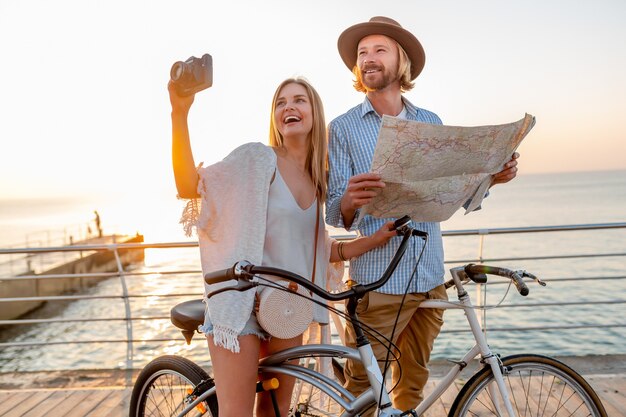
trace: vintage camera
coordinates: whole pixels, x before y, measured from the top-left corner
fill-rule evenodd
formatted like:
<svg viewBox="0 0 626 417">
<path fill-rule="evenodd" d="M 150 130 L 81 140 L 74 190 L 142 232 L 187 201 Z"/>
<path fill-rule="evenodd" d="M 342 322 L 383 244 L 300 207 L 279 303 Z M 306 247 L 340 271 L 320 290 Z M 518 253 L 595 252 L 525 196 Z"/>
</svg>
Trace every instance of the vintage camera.
<svg viewBox="0 0 626 417">
<path fill-rule="evenodd" d="M 204 54 L 201 58 L 191 57 L 185 61 L 178 61 L 173 64 L 170 73 L 170 78 L 176 92 L 181 96 L 188 96 L 212 86 L 213 73 L 212 68 L 212 57 L 208 54 Z"/>
</svg>

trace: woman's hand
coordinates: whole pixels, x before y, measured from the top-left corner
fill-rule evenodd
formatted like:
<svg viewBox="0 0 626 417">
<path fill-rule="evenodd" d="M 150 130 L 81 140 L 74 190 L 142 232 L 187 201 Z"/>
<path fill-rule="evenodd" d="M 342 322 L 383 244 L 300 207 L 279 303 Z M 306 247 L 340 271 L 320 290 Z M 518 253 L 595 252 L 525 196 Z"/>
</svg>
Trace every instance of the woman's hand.
<svg viewBox="0 0 626 417">
<path fill-rule="evenodd" d="M 389 221 L 381 226 L 375 233 L 370 236 L 373 242 L 373 248 L 376 247 L 384 246 L 392 237 L 397 236 L 396 230 L 394 228 L 394 221 Z"/>
<path fill-rule="evenodd" d="M 379 228 L 375 233 L 370 236 L 364 236 L 350 241 L 342 242 L 335 241 L 331 249 L 330 263 L 331 262 L 345 261 L 358 256 L 377 247 L 385 245 L 391 238 L 397 235 L 394 229 L 394 221 L 389 221 Z"/>
<path fill-rule="evenodd" d="M 195 94 L 187 96 L 182 96 L 178 95 L 173 85 L 172 81 L 168 81 L 168 90 L 173 114 L 180 114 L 186 116 L 188 113 L 190 108 L 194 101 Z"/>
</svg>

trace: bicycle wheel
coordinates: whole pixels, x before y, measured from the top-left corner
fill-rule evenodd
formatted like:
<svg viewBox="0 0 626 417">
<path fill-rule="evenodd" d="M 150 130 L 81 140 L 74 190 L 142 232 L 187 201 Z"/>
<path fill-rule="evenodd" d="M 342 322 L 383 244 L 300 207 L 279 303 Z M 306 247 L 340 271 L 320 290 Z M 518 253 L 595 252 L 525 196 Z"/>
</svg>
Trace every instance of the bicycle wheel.
<svg viewBox="0 0 626 417">
<path fill-rule="evenodd" d="M 584 378 L 566 365 L 554 359 L 544 356 L 523 354 L 507 357 L 502 360 L 505 370 L 504 380 L 509 392 L 511 403 L 518 416 L 540 417 L 545 416 L 559 417 L 568 416 L 577 416 L 606 417 L 606 413 L 597 395 Z M 507 415 L 493 376 L 491 369 L 487 366 L 473 376 L 463 387 L 452 405 L 449 416 L 453 417 L 472 416 L 503 416 Z"/>
<path fill-rule="evenodd" d="M 340 416 L 344 410 L 340 405 L 324 392 L 310 383 L 297 378 L 296 380 L 292 396 L 292 405 L 289 412 L 289 417 L 334 416 Z M 345 381 L 343 370 L 343 366 L 335 358 L 331 358 L 331 362 L 333 378 L 342 386 Z M 311 362 L 311 358 L 302 359 L 301 365 L 310 368 L 315 368 L 315 363 Z"/>
<path fill-rule="evenodd" d="M 201 393 L 214 386 L 213 380 L 201 367 L 189 360 L 181 357 L 168 355 L 154 359 L 140 372 L 134 386 L 131 398 L 129 416 L 134 417 L 165 416 L 176 416 L 192 401 Z M 199 405 L 187 415 L 194 416 L 218 416 L 217 396 L 213 395 Z M 198 392 L 192 392 L 201 384 Z"/>
</svg>

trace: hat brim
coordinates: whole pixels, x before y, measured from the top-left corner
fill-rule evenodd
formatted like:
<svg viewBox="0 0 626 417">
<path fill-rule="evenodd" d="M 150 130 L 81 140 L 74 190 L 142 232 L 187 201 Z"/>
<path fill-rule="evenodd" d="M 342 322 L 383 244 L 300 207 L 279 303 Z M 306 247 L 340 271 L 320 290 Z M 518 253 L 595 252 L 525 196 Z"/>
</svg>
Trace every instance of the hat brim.
<svg viewBox="0 0 626 417">
<path fill-rule="evenodd" d="M 411 62 L 411 80 L 414 80 L 421 72 L 425 63 L 425 54 L 422 45 L 414 35 L 408 31 L 398 26 L 382 22 L 366 22 L 351 26 L 342 33 L 338 40 L 338 47 L 339 53 L 343 61 L 351 72 L 356 64 L 358 43 L 366 36 L 378 34 L 387 36 L 397 41 L 406 52 Z"/>
</svg>

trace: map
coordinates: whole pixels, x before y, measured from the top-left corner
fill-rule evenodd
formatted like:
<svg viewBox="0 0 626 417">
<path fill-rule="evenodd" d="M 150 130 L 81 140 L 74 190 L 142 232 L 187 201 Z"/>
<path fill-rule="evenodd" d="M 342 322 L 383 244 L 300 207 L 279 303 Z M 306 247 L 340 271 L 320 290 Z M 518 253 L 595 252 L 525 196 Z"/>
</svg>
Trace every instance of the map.
<svg viewBox="0 0 626 417">
<path fill-rule="evenodd" d="M 461 207 L 468 203 L 465 215 L 479 207 L 490 185 L 492 175 L 501 171 L 521 142 L 535 124 L 535 118 L 527 113 L 523 119 L 510 124 L 470 127 L 437 125 L 384 116 L 382 122 L 370 171 L 380 174 L 386 186 L 378 196 L 360 210 L 359 220 L 366 214 L 384 218 L 399 217 L 409 214 L 415 222 L 439 222 L 447 220 Z"/>
</svg>

